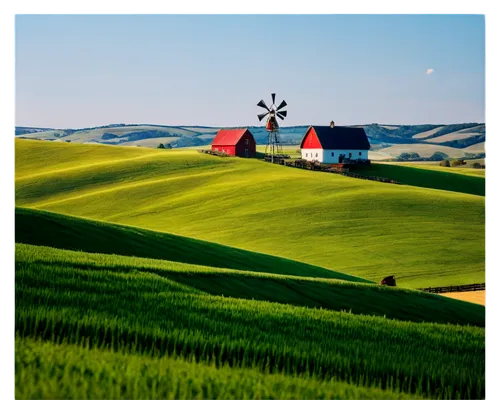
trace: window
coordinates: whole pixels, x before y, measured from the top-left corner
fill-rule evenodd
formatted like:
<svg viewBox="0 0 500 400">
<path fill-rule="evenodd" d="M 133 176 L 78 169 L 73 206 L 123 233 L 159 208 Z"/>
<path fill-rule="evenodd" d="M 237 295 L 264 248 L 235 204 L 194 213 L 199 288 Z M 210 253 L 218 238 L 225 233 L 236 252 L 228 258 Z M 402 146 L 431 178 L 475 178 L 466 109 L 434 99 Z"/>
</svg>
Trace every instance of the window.
<svg viewBox="0 0 500 400">
<path fill-rule="evenodd" d="M 363 155 L 362 154 L 362 152 L 359 152 L 359 156 Z"/>
<path fill-rule="evenodd" d="M 306 157 L 308 157 L 308 153 L 306 153 Z"/>
<path fill-rule="evenodd" d="M 245 157 L 248 157 L 249 156 L 249 152 L 247 148 L 245 150 Z"/>
<path fill-rule="evenodd" d="M 316 153 L 316 157 L 318 157 L 318 153 Z"/>
<path fill-rule="evenodd" d="M 353 157 L 352 156 L 352 153 L 349 153 L 349 158 Z"/>
<path fill-rule="evenodd" d="M 332 151 L 331 156 L 334 156 L 334 152 L 333 153 Z"/>
<path fill-rule="evenodd" d="M 248 145 L 249 143 L 249 139 L 245 139 L 245 144 Z"/>
</svg>

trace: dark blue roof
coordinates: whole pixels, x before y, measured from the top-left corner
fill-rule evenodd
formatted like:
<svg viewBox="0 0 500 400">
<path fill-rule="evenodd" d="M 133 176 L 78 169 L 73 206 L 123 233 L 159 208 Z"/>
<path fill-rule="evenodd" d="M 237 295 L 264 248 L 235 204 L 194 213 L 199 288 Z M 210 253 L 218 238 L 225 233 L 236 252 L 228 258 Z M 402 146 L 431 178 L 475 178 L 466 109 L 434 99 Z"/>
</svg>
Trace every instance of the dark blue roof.
<svg viewBox="0 0 500 400">
<path fill-rule="evenodd" d="M 323 149 L 333 150 L 337 149 L 342 150 L 370 150 L 370 144 L 366 134 L 363 128 L 355 127 L 350 127 L 336 126 L 332 128 L 329 126 L 311 126 L 315 131 Z M 305 138 L 310 129 L 308 129 L 303 139 Z"/>
</svg>

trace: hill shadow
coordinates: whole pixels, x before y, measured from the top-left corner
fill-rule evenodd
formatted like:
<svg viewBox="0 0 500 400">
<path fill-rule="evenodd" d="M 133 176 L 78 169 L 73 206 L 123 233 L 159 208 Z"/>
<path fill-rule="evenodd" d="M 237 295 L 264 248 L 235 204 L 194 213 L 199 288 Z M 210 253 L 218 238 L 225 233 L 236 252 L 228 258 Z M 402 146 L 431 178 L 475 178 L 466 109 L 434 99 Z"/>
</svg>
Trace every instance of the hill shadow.
<svg viewBox="0 0 500 400">
<path fill-rule="evenodd" d="M 338 279 L 355 282 L 372 283 L 367 280 L 316 266 L 292 260 L 244 250 L 218 244 L 175 235 L 121 225 L 101 222 L 49 212 L 25 208 L 15 208 L 15 242 L 20 243 L 52 247 L 61 249 L 76 250 L 94 253 L 113 254 L 174 261 L 184 263 L 239 270 L 300 276 Z"/>
</svg>

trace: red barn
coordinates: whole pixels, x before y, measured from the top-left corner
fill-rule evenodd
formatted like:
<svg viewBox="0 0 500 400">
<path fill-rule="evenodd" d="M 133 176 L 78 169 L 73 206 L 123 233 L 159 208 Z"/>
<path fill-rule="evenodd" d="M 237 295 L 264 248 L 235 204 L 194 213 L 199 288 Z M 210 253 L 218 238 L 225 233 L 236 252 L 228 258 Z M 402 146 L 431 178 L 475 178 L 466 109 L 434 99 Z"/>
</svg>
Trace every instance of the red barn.
<svg viewBox="0 0 500 400">
<path fill-rule="evenodd" d="M 212 143 L 211 149 L 214 151 L 224 152 L 233 156 L 246 157 L 255 157 L 256 153 L 256 142 L 251 132 L 246 128 L 241 129 L 223 129 L 219 130 Z"/>
</svg>

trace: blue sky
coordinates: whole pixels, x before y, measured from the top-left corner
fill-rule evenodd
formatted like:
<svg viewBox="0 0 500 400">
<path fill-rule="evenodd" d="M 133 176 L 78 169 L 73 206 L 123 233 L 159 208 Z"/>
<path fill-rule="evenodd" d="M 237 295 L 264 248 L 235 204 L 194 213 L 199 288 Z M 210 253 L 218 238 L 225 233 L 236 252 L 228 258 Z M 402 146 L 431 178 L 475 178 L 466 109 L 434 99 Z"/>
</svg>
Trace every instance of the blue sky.
<svg viewBox="0 0 500 400">
<path fill-rule="evenodd" d="M 262 111 L 255 104 L 262 98 L 269 104 L 271 92 L 277 92 L 277 101 L 287 100 L 289 116 L 282 125 L 328 124 L 332 120 L 341 125 L 372 123 L 400 124 L 484 122 L 485 43 L 483 15 L 218 15 L 74 15 L 38 16 L 22 15 L 16 17 L 16 126 L 75 128 L 116 123 L 147 123 L 171 125 L 209 125 L 214 126 L 259 125 L 256 115 Z"/>
</svg>

